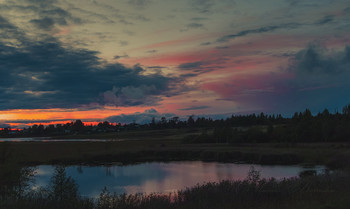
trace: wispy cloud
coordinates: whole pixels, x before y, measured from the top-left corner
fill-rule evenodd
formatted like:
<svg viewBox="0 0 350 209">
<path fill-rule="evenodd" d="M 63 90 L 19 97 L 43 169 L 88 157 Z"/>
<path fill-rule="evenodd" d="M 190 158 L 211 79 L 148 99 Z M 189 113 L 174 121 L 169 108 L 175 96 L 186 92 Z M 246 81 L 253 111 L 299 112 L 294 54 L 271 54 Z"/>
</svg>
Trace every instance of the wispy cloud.
<svg viewBox="0 0 350 209">
<path fill-rule="evenodd" d="M 205 29 L 205 26 L 203 24 L 199 23 L 190 23 L 186 25 L 185 28 L 181 29 L 180 31 L 182 32 L 187 31 L 191 29 Z"/>
<path fill-rule="evenodd" d="M 205 105 L 201 106 L 193 106 L 185 108 L 177 109 L 182 111 L 195 110 L 200 110 L 210 108 L 209 106 L 203 106 Z"/>
<path fill-rule="evenodd" d="M 198 68 L 199 68 L 204 65 L 204 62 L 192 62 L 188 63 L 183 63 L 178 66 L 179 69 L 184 70 L 192 70 Z"/>
<path fill-rule="evenodd" d="M 114 56 L 114 60 L 115 59 L 128 58 L 130 56 L 126 55 L 118 55 Z"/>
<path fill-rule="evenodd" d="M 300 24 L 296 23 L 288 23 L 286 24 L 276 25 L 272 25 L 263 27 L 245 30 L 239 32 L 234 34 L 226 35 L 218 39 L 217 38 L 217 42 L 226 42 L 233 39 L 240 37 L 242 37 L 253 34 L 259 34 L 263 33 L 272 32 L 276 30 L 283 29 L 294 29 L 300 26 Z"/>
<path fill-rule="evenodd" d="M 138 8 L 143 8 L 150 4 L 152 1 L 150 0 L 129 0 L 128 2 L 129 4 Z"/>
</svg>

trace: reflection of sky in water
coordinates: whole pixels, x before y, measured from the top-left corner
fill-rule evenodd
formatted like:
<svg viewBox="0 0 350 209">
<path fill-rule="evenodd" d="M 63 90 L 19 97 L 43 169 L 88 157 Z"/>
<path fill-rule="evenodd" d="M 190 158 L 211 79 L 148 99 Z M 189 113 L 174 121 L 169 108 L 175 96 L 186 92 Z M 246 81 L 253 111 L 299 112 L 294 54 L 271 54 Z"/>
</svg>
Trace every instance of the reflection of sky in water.
<svg viewBox="0 0 350 209">
<path fill-rule="evenodd" d="M 148 193 L 157 192 L 166 193 L 182 189 L 206 182 L 210 182 L 224 180 L 241 180 L 245 178 L 252 165 L 247 164 L 217 163 L 208 163 L 196 161 L 194 162 L 181 162 L 161 163 L 157 162 L 123 166 L 68 166 L 66 169 L 67 176 L 71 176 L 78 183 L 80 193 L 84 196 L 97 197 L 105 186 L 106 186 L 111 193 L 115 192 L 119 194 L 124 193 Z M 274 177 L 278 179 L 286 177 L 286 178 L 296 176 L 302 171 L 307 169 L 297 166 L 276 166 L 254 165 L 255 170 L 261 171 L 261 177 L 266 178 Z M 37 167 L 37 174 L 35 180 L 36 186 L 45 186 L 49 182 L 54 170 L 53 166 L 44 165 Z M 322 170 L 324 167 L 317 167 L 314 169 Z"/>
</svg>

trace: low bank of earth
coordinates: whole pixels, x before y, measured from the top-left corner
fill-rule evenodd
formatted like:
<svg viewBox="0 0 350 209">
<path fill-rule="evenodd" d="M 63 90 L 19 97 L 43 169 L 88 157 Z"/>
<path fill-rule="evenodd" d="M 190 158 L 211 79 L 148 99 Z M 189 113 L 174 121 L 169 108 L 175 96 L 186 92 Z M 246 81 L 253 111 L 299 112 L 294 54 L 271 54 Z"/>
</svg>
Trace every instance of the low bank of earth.
<svg viewBox="0 0 350 209">
<path fill-rule="evenodd" d="M 232 145 L 228 144 L 182 144 L 180 139 L 131 139 L 133 140 L 100 142 L 18 142 L 0 143 L 0 152 L 8 154 L 2 154 L 7 158 L 13 162 L 25 165 L 54 164 L 94 164 L 121 163 L 125 164 L 152 161 L 163 161 L 196 160 L 226 162 L 240 162 L 261 164 L 282 165 L 298 164 L 325 165 L 331 168 L 339 168 L 350 167 L 350 145 L 345 143 L 312 143 L 304 144 L 300 143 L 296 144 L 276 143 L 236 144 Z"/>
</svg>

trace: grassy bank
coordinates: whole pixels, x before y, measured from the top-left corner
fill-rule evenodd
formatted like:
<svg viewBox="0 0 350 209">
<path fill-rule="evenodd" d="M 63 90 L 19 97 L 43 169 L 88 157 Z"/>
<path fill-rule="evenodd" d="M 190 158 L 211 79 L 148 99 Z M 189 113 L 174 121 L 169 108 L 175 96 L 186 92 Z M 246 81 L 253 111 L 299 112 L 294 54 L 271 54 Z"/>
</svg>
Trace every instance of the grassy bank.
<svg viewBox="0 0 350 209">
<path fill-rule="evenodd" d="M 139 140 L 114 141 L 106 142 L 55 142 L 51 143 L 35 142 L 0 143 L 0 153 L 11 153 L 4 158 L 11 158 L 12 162 L 24 165 L 53 164 L 95 164 L 119 162 L 123 164 L 151 161 L 201 160 L 206 161 L 231 162 L 242 162 L 264 164 L 322 164 L 335 168 L 350 167 L 350 153 L 349 144 L 341 143 L 312 143 L 304 144 L 300 143 L 290 144 L 285 143 L 243 144 L 237 144 L 233 145 L 225 144 L 183 144 L 177 139 L 155 139 L 151 140 L 145 139 Z"/>
</svg>

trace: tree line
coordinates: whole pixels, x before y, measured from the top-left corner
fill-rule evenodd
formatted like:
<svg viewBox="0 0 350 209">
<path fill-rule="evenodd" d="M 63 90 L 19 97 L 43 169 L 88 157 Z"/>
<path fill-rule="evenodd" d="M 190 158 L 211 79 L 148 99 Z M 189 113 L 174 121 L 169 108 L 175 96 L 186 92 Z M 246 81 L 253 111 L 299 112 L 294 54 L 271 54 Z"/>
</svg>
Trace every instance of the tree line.
<svg viewBox="0 0 350 209">
<path fill-rule="evenodd" d="M 101 122 L 97 125 L 86 125 L 80 120 L 64 124 L 58 124 L 45 126 L 41 124 L 22 129 L 24 130 L 13 131 L 9 128 L 0 129 L 0 137 L 23 137 L 54 136 L 78 134 L 90 134 L 110 132 L 117 132 L 135 130 L 149 130 L 190 128 L 191 129 L 202 128 L 202 134 L 188 136 L 183 141 L 187 143 L 232 143 L 255 142 L 320 142 L 349 141 L 350 137 L 350 105 L 346 105 L 341 112 L 330 113 L 327 109 L 313 116 L 309 108 L 302 112 L 296 112 L 292 117 L 288 118 L 281 115 L 270 115 L 262 113 L 258 114 L 238 115 L 233 115 L 225 119 L 215 119 L 201 117 L 189 116 L 187 120 L 180 120 L 178 116 L 168 119 L 164 117 L 157 121 L 154 117 L 151 122 L 146 124 L 138 124 L 134 122 L 129 124 L 111 123 L 107 121 Z"/>
<path fill-rule="evenodd" d="M 204 129 L 200 135 L 193 135 L 185 137 L 183 141 L 186 143 L 253 143 L 276 142 L 350 142 L 350 105 L 348 105 L 343 108 L 343 112 L 332 114 L 326 109 L 322 112 L 314 116 L 312 115 L 310 110 L 307 109 L 303 112 L 296 113 L 290 118 L 277 117 L 276 118 L 262 114 L 258 116 L 238 117 L 232 117 L 225 120 L 221 126 L 216 126 L 210 131 Z M 243 121 L 246 123 L 241 123 Z"/>
</svg>

